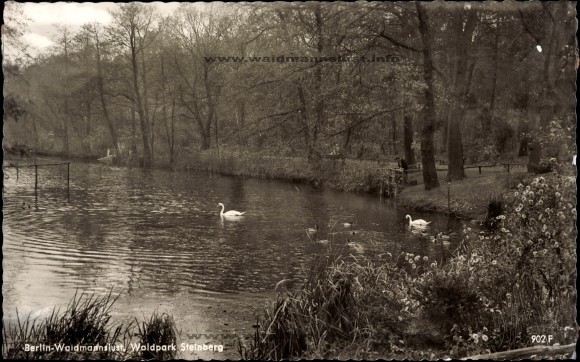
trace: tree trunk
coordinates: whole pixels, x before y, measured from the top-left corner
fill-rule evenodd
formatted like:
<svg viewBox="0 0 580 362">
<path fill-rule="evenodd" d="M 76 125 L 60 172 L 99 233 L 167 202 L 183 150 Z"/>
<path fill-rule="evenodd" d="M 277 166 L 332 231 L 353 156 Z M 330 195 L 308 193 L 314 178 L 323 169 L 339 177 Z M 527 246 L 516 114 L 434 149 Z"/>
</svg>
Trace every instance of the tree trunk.
<svg viewBox="0 0 580 362">
<path fill-rule="evenodd" d="M 311 139 L 309 145 L 309 159 L 312 160 L 314 156 L 317 160 L 319 158 L 318 147 L 318 136 L 320 129 L 325 122 L 324 120 L 325 116 L 325 106 L 321 88 L 322 88 L 322 65 L 320 64 L 315 65 L 314 72 L 315 73 L 314 80 L 315 83 L 313 88 L 314 96 L 316 97 L 315 108 L 315 116 L 312 123 L 313 123 L 310 132 Z M 319 3 L 314 10 L 315 22 L 315 31 L 317 52 L 317 56 L 322 56 L 324 49 L 323 28 L 322 9 Z"/>
<path fill-rule="evenodd" d="M 527 166 L 527 171 L 531 173 L 540 173 L 540 167 L 539 165 L 541 160 L 542 154 L 542 146 L 540 142 L 536 140 L 532 140 L 528 143 L 529 151 L 529 158 Z"/>
<path fill-rule="evenodd" d="M 174 97 L 172 102 L 171 117 L 171 129 L 170 146 L 170 150 L 169 148 L 170 154 L 170 162 L 172 166 L 174 162 L 175 137 L 175 126 L 174 128 L 175 120 L 175 99 Z"/>
<path fill-rule="evenodd" d="M 86 126 L 85 147 L 85 152 L 87 155 L 91 153 L 91 144 L 90 140 L 91 136 L 91 124 L 92 120 L 91 111 L 91 101 L 87 102 L 87 119 Z"/>
<path fill-rule="evenodd" d="M 150 166 L 152 161 L 150 146 L 150 136 L 149 121 L 146 117 L 142 97 L 140 93 L 138 76 L 139 78 L 139 72 L 137 54 L 136 33 L 134 28 L 132 28 L 130 37 L 131 45 L 131 55 L 134 95 L 142 133 L 143 149 L 143 159 L 142 166 Z"/>
<path fill-rule="evenodd" d="M 392 142 L 393 154 L 398 154 L 397 149 L 397 117 L 393 117 L 392 120 Z"/>
<path fill-rule="evenodd" d="M 410 115 L 405 113 L 404 118 L 404 150 L 406 162 L 410 165 L 414 165 L 416 162 L 414 151 L 412 148 L 413 140 L 413 120 Z"/>
<path fill-rule="evenodd" d="M 63 148 L 62 150 L 65 155 L 68 155 L 70 151 L 69 138 L 69 132 L 67 118 L 68 120 L 67 113 L 69 113 L 65 111 L 65 114 L 63 118 L 63 124 L 62 129 L 63 135 L 62 133 L 63 144 Z"/>
<path fill-rule="evenodd" d="M 95 32 L 96 60 L 97 62 L 97 86 L 99 94 L 99 99 L 101 104 L 102 110 L 111 138 L 116 155 L 119 155 L 119 149 L 117 135 L 115 127 L 112 120 L 109 115 L 106 103 L 104 97 L 104 80 L 102 72 L 101 53 L 100 42 L 98 34 L 98 30 L 95 26 L 94 30 Z"/>
<path fill-rule="evenodd" d="M 449 164 L 448 169 L 448 181 L 459 180 L 464 178 L 462 142 L 462 125 L 466 112 L 468 91 L 473 74 L 474 64 L 470 72 L 468 69 L 468 47 L 469 49 L 476 21 L 476 10 L 473 8 L 467 10 L 467 18 L 464 23 L 462 15 L 455 19 L 455 27 L 452 28 L 457 36 L 456 42 L 457 76 L 454 85 L 454 92 L 455 104 L 449 124 L 448 143 L 448 147 L 447 151 Z"/>
<path fill-rule="evenodd" d="M 131 129 L 132 133 L 130 149 L 130 154 L 131 158 L 136 157 L 137 157 L 137 149 L 136 118 L 136 112 L 135 107 L 133 103 L 132 102 L 130 106 L 131 118 Z"/>
<path fill-rule="evenodd" d="M 489 135 L 491 128 L 491 123 L 495 108 L 497 87 L 498 62 L 499 36 L 499 31 L 500 30 L 496 29 L 494 47 L 494 52 L 492 76 L 492 91 L 489 110 L 489 115 L 485 115 L 484 122 L 482 126 L 483 136 Z"/>
<path fill-rule="evenodd" d="M 308 153 L 308 161 L 310 162 L 314 160 L 314 156 L 313 147 L 311 143 L 309 120 L 307 109 L 306 101 L 303 88 L 300 83 L 298 86 L 298 96 L 300 104 L 299 114 L 300 116 L 300 120 L 303 126 L 304 132 L 304 139 L 307 147 Z"/>
<path fill-rule="evenodd" d="M 423 175 L 423 180 L 425 185 L 425 189 L 428 190 L 439 187 L 439 182 L 435 165 L 434 132 L 434 127 L 433 123 L 436 117 L 434 103 L 434 80 L 431 45 L 432 39 L 431 39 L 427 13 L 420 2 L 416 2 L 416 6 L 419 20 L 419 29 L 421 36 L 423 47 L 423 77 L 427 86 L 424 88 L 425 105 L 423 109 L 421 135 L 421 152 Z"/>
</svg>

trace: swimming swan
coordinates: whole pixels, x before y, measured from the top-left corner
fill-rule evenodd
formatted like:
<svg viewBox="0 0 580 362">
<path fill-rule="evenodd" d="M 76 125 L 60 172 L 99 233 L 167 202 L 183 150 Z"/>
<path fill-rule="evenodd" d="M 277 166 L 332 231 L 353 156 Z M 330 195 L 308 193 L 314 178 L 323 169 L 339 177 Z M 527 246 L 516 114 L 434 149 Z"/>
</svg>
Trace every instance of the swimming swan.
<svg viewBox="0 0 580 362">
<path fill-rule="evenodd" d="M 364 251 L 364 247 L 361 245 L 357 243 L 353 242 L 350 242 L 347 238 L 347 246 L 352 249 L 356 252 L 360 254 L 362 254 Z"/>
<path fill-rule="evenodd" d="M 431 223 L 432 222 L 428 222 L 422 219 L 418 219 L 413 221 L 410 215 L 406 215 L 406 219 L 409 219 L 409 226 L 416 227 L 424 227 Z"/>
<path fill-rule="evenodd" d="M 225 207 L 221 202 L 220 204 L 219 202 L 218 207 L 222 207 L 221 208 L 220 216 L 225 217 L 234 217 L 241 216 L 245 214 L 245 212 L 241 212 L 233 210 L 230 210 L 224 213 L 224 209 Z"/>
<path fill-rule="evenodd" d="M 306 231 L 308 235 L 312 235 L 318 232 L 318 226 L 316 223 L 314 228 L 307 228 Z"/>
</svg>

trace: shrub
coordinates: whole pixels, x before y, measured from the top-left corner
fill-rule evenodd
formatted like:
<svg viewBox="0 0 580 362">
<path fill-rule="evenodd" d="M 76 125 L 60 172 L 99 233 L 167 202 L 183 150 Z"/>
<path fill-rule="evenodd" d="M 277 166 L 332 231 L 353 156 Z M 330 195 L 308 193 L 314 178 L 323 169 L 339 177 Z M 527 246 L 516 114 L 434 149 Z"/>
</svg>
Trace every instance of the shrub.
<svg viewBox="0 0 580 362">
<path fill-rule="evenodd" d="M 500 155 L 495 145 L 491 144 L 487 139 L 476 139 L 465 146 L 464 149 L 465 164 L 496 164 L 498 160 Z"/>
<path fill-rule="evenodd" d="M 489 197 L 487 206 L 486 215 L 483 225 L 489 230 L 496 230 L 499 225 L 499 219 L 496 218 L 503 214 L 504 205 L 504 201 L 500 196 L 496 194 Z"/>
<path fill-rule="evenodd" d="M 575 288 L 575 232 L 573 219 L 577 216 L 574 205 L 575 187 L 573 178 L 552 175 L 548 177 L 536 177 L 519 184 L 516 191 L 506 196 L 503 214 L 495 217 L 494 229 L 488 232 L 465 229 L 463 240 L 456 254 L 449 263 L 433 273 L 429 273 L 419 288 L 423 294 L 422 304 L 428 320 L 437 325 L 443 331 L 448 331 L 450 324 L 454 324 L 446 340 L 448 349 L 456 355 L 464 355 L 513 349 L 528 346 L 531 335 L 544 333 L 548 330 L 555 334 L 574 324 Z"/>
<path fill-rule="evenodd" d="M 278 295 L 276 300 L 267 307 L 263 317 L 258 324 L 253 340 L 248 343 L 239 342 L 238 346 L 241 357 L 245 359 L 283 359 L 313 355 L 320 357 L 328 357 L 330 352 L 335 356 L 345 352 L 351 356 L 353 349 L 348 346 L 359 345 L 367 346 L 358 352 L 364 353 L 377 348 L 391 349 L 404 334 L 411 314 L 411 300 L 407 292 L 406 273 L 391 265 L 376 265 L 363 259 L 359 260 L 354 258 L 345 261 L 339 256 L 321 255 L 314 264 L 301 289 L 297 291 Z"/>
</svg>

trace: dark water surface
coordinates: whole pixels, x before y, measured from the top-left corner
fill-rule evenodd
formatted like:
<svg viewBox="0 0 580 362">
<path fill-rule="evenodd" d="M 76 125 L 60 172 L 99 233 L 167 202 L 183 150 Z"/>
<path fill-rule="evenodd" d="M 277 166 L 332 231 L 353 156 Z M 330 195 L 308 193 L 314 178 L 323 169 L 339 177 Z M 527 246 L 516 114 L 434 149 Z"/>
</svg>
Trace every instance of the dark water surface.
<svg viewBox="0 0 580 362">
<path fill-rule="evenodd" d="M 395 256 L 404 251 L 440 259 L 446 250 L 425 238 L 409 233 L 404 217 L 407 211 L 397 209 L 394 202 L 374 196 L 315 190 L 305 185 L 274 181 L 215 176 L 204 173 L 125 168 L 92 163 L 73 162 L 71 166 L 70 197 L 67 201 L 66 167 L 39 168 L 39 188 L 37 202 L 34 195 L 34 168 L 20 169 L 18 181 L 14 167 L 4 169 L 3 280 L 4 312 L 14 308 L 35 310 L 68 302 L 76 290 L 101 293 L 118 289 L 132 303 L 140 301 L 170 300 L 174 297 L 195 296 L 216 300 L 255 293 L 271 293 L 280 279 L 298 277 L 311 259 L 328 247 L 309 239 L 304 229 L 318 225 L 320 238 L 331 239 L 334 244 L 345 245 L 347 238 L 360 244 L 364 255 L 372 259 L 389 252 Z M 414 217 L 432 221 L 431 233 L 459 229 L 459 222 L 443 216 L 413 214 Z M 217 205 L 221 201 L 227 209 L 246 211 L 247 215 L 238 221 L 221 220 Z M 342 224 L 353 220 L 359 233 L 354 235 Z M 331 220 L 337 222 L 332 230 L 336 235 L 329 235 L 327 226 Z"/>
</svg>

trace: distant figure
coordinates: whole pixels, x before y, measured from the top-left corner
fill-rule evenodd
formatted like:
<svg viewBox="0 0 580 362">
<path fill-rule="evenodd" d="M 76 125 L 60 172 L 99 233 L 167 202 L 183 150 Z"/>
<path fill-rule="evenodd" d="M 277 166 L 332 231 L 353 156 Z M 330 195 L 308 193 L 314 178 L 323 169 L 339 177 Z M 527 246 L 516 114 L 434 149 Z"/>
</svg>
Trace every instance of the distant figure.
<svg viewBox="0 0 580 362">
<path fill-rule="evenodd" d="M 408 163 L 407 162 L 405 159 L 401 158 L 398 156 L 396 156 L 397 163 L 399 168 L 402 169 L 403 169 L 403 183 L 406 184 L 407 178 Z"/>
<path fill-rule="evenodd" d="M 398 156 L 396 158 L 398 165 L 398 167 L 404 169 L 402 170 L 407 171 L 408 169 L 408 164 L 405 159 L 403 159 Z"/>
<path fill-rule="evenodd" d="M 97 159 L 99 160 L 97 161 L 107 164 L 112 164 L 115 157 L 116 156 L 110 153 L 110 149 L 107 149 L 107 154 L 105 157 Z"/>
</svg>

